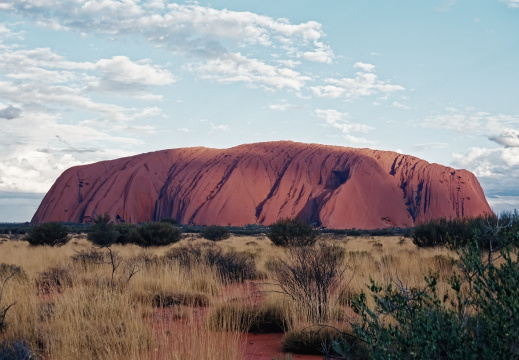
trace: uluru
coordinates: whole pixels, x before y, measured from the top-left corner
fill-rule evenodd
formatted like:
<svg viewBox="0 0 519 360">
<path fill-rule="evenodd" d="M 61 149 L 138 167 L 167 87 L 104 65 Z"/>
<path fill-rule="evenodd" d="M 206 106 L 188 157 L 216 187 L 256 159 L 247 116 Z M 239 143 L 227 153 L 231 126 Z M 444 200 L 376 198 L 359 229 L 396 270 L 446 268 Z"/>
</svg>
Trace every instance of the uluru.
<svg viewBox="0 0 519 360">
<path fill-rule="evenodd" d="M 369 229 L 392 227 L 409 227 L 421 222 L 436 218 L 451 218 L 471 217 L 492 213 L 477 178 L 470 172 L 427 162 L 415 157 L 394 152 L 282 141 L 241 145 L 227 149 L 216 149 L 199 147 L 165 150 L 70 168 L 63 172 L 43 199 L 32 220 L 36 223 L 54 221 L 83 223 L 92 221 L 97 215 L 107 213 L 119 222 L 137 223 L 172 218 L 182 224 L 208 225 L 212 224 L 240 226 L 248 224 L 260 224 L 269 225 L 280 218 L 297 217 L 327 228 L 348 228 Z"/>
</svg>

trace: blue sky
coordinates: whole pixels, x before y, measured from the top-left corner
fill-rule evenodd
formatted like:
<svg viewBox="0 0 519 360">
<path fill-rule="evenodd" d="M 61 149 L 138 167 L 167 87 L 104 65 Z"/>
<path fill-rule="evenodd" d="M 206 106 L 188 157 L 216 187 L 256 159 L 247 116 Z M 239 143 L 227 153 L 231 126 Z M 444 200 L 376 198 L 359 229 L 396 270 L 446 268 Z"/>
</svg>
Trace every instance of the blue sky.
<svg viewBox="0 0 519 360">
<path fill-rule="evenodd" d="M 155 0 L 0 0 L 0 222 L 30 220 L 43 196 L 63 170 L 71 166 L 163 149 L 192 146 L 225 147 L 260 141 L 288 140 L 397 151 L 476 173 L 492 207 L 498 211 L 519 207 L 519 70 L 519 0 L 486 0 L 472 1 L 440 0 L 419 1 L 355 0 L 328 1 L 260 0 L 179 2 Z"/>
</svg>

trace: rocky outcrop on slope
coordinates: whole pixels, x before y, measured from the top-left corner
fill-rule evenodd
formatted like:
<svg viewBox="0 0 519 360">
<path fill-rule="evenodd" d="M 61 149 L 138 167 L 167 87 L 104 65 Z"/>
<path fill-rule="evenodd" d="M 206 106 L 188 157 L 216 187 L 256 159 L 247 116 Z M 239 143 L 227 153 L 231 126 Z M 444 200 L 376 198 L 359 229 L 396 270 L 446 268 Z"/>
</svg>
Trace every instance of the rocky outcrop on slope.
<svg viewBox="0 0 519 360">
<path fill-rule="evenodd" d="M 98 214 L 109 213 L 113 219 L 133 223 L 172 218 L 183 224 L 220 225 L 270 224 L 281 217 L 299 217 L 329 228 L 355 228 L 370 229 L 396 226 L 405 227 L 434 218 L 471 217 L 491 212 L 482 190 L 475 176 L 469 172 L 426 162 L 418 158 L 393 152 L 289 142 L 282 141 L 242 145 L 228 149 L 186 148 L 160 151 L 70 168 L 60 176 L 45 197 L 33 218 L 33 222 L 61 221 L 72 222 L 89 222 Z"/>
</svg>

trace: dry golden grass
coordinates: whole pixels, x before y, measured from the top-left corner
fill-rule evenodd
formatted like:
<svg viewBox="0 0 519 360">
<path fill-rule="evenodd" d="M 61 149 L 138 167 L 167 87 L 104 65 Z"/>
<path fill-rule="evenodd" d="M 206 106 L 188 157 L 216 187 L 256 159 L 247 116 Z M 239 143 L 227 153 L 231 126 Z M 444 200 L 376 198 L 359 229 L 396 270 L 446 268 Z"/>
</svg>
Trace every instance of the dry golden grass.
<svg viewBox="0 0 519 360">
<path fill-rule="evenodd" d="M 17 302 L 6 315 L 9 325 L 0 338 L 25 339 L 47 359 L 236 359 L 242 358 L 242 341 L 238 331 L 224 332 L 210 330 L 202 315 L 211 311 L 192 306 L 209 305 L 214 308 L 230 303 L 247 303 L 271 309 L 289 320 L 287 330 L 298 329 L 311 325 L 310 316 L 302 305 L 281 294 L 269 271 L 269 262 L 285 255 L 283 249 L 275 246 L 264 236 L 234 236 L 215 245 L 196 236 L 190 236 L 169 247 L 144 249 L 131 245 L 116 245 L 111 248 L 117 256 L 115 273 L 109 261 L 107 249 L 98 250 L 105 253 L 103 261 L 74 261 L 73 257 L 94 247 L 83 237 L 76 237 L 66 245 L 58 248 L 29 246 L 27 242 L 10 240 L 0 243 L 0 262 L 21 266 L 27 274 L 27 279 L 12 279 L 6 286 L 1 305 Z M 410 286 L 423 286 L 423 277 L 432 272 L 439 272 L 439 293 L 449 289 L 446 280 L 454 270 L 450 258 L 456 258 L 456 254 L 444 248 L 432 249 L 418 249 L 410 240 L 398 237 L 376 237 L 336 238 L 321 239 L 344 249 L 344 273 L 330 299 L 328 323 L 335 326 L 344 325 L 352 314 L 347 308 L 352 295 L 366 290 L 371 278 L 383 284 L 396 280 Z M 188 267 L 164 256 L 170 249 L 188 245 L 196 246 L 220 246 L 224 249 L 245 253 L 254 260 L 263 279 L 239 285 L 223 283 L 214 269 L 201 263 Z M 156 296 L 169 296 L 180 301 L 170 312 L 172 318 L 169 323 L 157 316 L 164 310 L 157 307 Z M 63 269 L 59 276 L 69 276 L 61 285 L 42 285 L 42 273 L 56 268 Z M 235 314 L 230 310 L 228 319 L 221 320 L 232 324 Z"/>
</svg>

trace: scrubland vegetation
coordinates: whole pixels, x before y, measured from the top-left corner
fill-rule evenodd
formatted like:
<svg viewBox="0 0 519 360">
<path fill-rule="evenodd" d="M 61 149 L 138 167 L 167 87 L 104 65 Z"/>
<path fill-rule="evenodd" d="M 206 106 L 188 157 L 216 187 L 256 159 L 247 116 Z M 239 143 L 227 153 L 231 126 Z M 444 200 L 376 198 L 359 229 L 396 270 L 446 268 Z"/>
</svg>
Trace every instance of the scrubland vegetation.
<svg viewBox="0 0 519 360">
<path fill-rule="evenodd" d="M 68 235 L 67 240 L 45 246 L 30 245 L 24 234 L 4 235 L 0 240 L 0 358 L 31 359 L 246 359 L 247 333 L 279 333 L 283 338 L 283 351 L 288 353 L 321 354 L 330 359 L 508 359 L 519 357 L 519 266 L 517 258 L 518 218 L 514 213 L 496 218 L 479 219 L 468 230 L 457 222 L 439 221 L 416 228 L 414 238 L 399 236 L 349 236 L 337 233 L 318 233 L 299 224 L 297 241 L 289 236 L 274 244 L 276 231 L 268 235 L 228 236 L 222 229 L 212 228 L 206 240 L 199 234 L 181 235 L 175 224 L 164 222 L 136 227 L 115 225 L 100 217 L 88 235 Z M 290 359 L 289 355 L 278 353 L 271 358 Z M 439 235 L 444 239 L 427 242 Z"/>
</svg>

